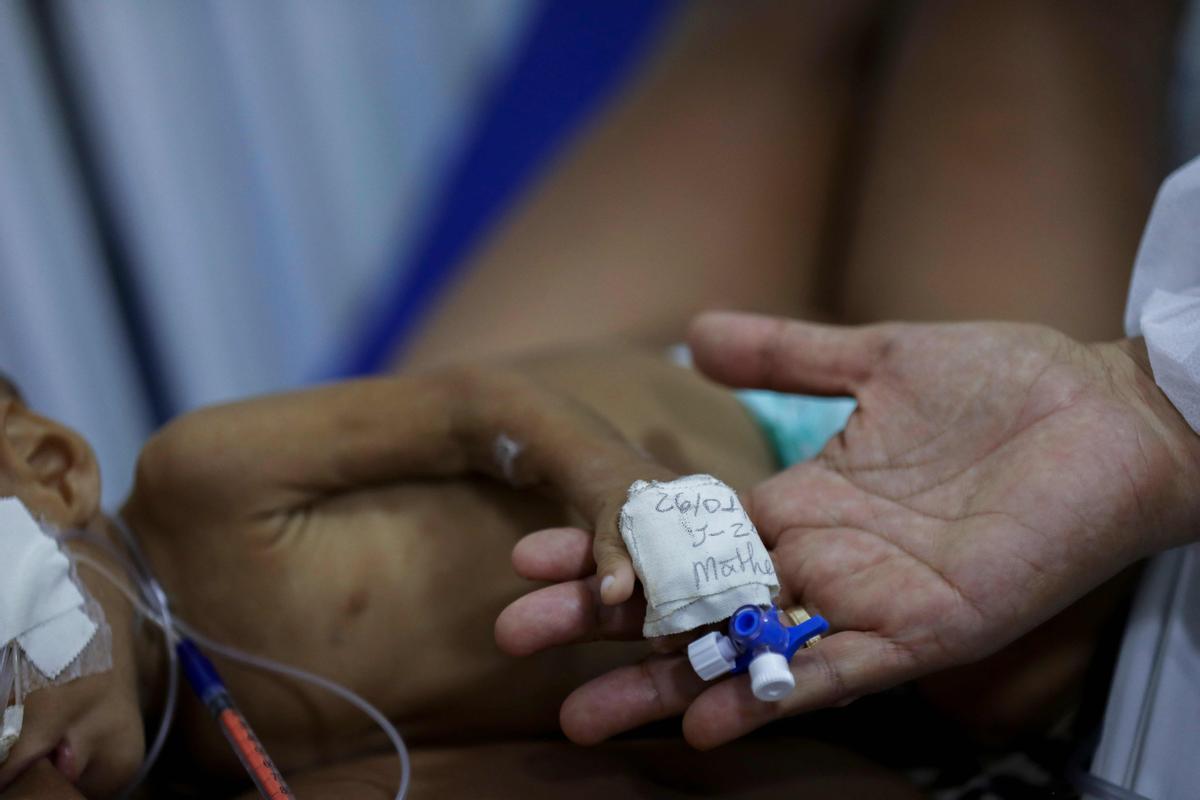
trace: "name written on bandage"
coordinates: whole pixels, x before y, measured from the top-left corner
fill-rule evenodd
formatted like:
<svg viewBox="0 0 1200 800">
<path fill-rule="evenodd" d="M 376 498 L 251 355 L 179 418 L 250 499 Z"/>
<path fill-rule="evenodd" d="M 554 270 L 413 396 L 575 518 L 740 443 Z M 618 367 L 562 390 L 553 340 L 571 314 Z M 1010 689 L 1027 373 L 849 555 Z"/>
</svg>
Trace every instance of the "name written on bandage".
<svg viewBox="0 0 1200 800">
<path fill-rule="evenodd" d="M 734 556 L 718 561 L 715 556 L 710 556 L 703 561 L 693 561 L 693 573 L 698 591 L 703 585 L 721 578 L 728 578 L 748 571 L 755 575 L 774 575 L 775 571 L 769 555 L 760 561 L 754 558 L 754 544 L 748 541 L 743 547 L 738 547 Z"/>
</svg>

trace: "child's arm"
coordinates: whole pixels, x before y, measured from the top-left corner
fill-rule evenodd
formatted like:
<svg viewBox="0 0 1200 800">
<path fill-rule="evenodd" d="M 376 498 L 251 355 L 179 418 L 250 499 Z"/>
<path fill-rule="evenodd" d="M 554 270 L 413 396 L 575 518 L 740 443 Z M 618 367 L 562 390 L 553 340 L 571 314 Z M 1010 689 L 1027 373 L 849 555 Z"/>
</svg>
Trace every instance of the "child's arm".
<svg viewBox="0 0 1200 800">
<path fill-rule="evenodd" d="M 142 455 L 131 506 L 137 514 L 168 497 L 180 510 L 203 519 L 215 514 L 264 520 L 267 529 L 329 496 L 408 479 L 486 474 L 521 486 L 547 486 L 595 525 L 598 574 L 615 576 L 604 599 L 616 603 L 630 596 L 635 580 L 615 523 L 629 484 L 638 479 L 670 479 L 676 473 L 643 452 L 654 449 L 675 468 L 686 469 L 693 439 L 743 437 L 751 449 L 761 446 L 756 431 L 732 398 L 693 374 L 641 353 L 595 351 L 545 358 L 509 369 L 459 368 L 418 376 L 362 380 L 206 409 L 177 419 L 149 441 Z"/>
</svg>

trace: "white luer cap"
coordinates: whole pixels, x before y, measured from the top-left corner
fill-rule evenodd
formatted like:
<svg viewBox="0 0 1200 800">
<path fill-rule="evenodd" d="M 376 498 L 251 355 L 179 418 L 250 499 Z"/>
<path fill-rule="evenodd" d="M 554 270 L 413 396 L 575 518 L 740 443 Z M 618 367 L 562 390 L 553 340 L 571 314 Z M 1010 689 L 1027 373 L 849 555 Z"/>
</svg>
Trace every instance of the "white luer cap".
<svg viewBox="0 0 1200 800">
<path fill-rule="evenodd" d="M 749 668 L 752 684 L 752 692 L 757 699 L 764 701 L 776 701 L 782 699 L 792 692 L 795 686 L 795 680 L 790 670 L 788 660 L 782 655 L 771 651 L 759 655 L 751 661 Z"/>
<path fill-rule="evenodd" d="M 736 649 L 728 637 L 714 631 L 692 642 L 688 647 L 688 658 L 695 672 L 705 681 L 710 681 L 731 671 L 734 667 L 737 654 Z"/>
</svg>

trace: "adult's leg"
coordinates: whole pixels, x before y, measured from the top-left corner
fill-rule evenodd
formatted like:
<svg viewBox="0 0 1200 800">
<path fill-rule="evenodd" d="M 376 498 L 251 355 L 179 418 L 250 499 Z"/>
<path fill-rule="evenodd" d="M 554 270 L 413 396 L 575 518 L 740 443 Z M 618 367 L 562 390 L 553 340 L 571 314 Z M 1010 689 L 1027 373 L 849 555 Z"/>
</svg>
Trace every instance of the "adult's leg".
<svg viewBox="0 0 1200 800">
<path fill-rule="evenodd" d="M 639 81 L 592 125 L 512 212 L 421 332 L 404 361 L 413 365 L 619 335 L 658 341 L 677 340 L 691 315 L 702 308 L 718 306 L 796 314 L 813 303 L 812 271 L 819 253 L 854 81 L 857 45 L 870 20 L 871 0 L 848 2 L 694 4 Z"/>
<path fill-rule="evenodd" d="M 916 5 L 904 25 L 882 92 L 863 174 L 842 302 L 849 320 L 996 318 L 1042 322 L 1085 339 L 1118 337 L 1131 264 L 1159 175 L 1160 132 L 1173 3 L 1121 0 L 1101 8 L 1085 0 L 1047 3 L 1040 0 L 933 0 Z M 1091 662 L 1098 633 L 1117 612 L 1129 581 L 1112 582 L 987 661 L 926 679 L 926 695 L 985 739 L 997 742 L 1060 717 Z"/>
<path fill-rule="evenodd" d="M 933 0 L 917 4 L 905 24 L 889 77 L 885 79 L 865 166 L 843 294 L 844 309 L 850 320 L 994 318 L 1039 321 L 1086 339 L 1118 336 L 1131 263 L 1161 169 L 1160 143 L 1173 2 L 1125 0 L 1100 7 L 1086 0 L 1047 3 L 1040 0 Z"/>
</svg>

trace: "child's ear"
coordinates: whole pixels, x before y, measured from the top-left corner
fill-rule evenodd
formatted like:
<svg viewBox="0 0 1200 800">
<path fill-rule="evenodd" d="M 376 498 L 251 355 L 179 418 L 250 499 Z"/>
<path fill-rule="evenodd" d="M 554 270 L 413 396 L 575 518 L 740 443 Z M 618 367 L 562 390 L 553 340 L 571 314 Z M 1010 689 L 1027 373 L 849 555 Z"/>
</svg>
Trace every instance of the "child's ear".
<svg viewBox="0 0 1200 800">
<path fill-rule="evenodd" d="M 90 446 L 75 431 L 30 411 L 20 401 L 0 398 L 0 473 L 13 483 L 11 493 L 17 495 L 34 513 L 63 528 L 83 528 L 90 522 L 100 509 L 100 482 L 99 469 Z"/>
</svg>

